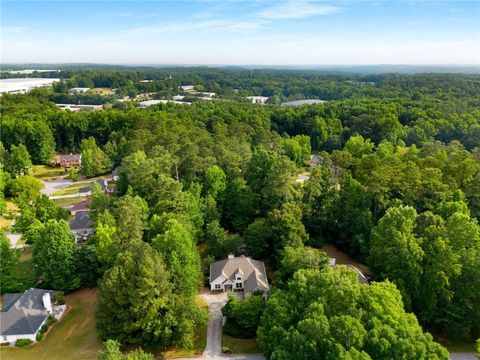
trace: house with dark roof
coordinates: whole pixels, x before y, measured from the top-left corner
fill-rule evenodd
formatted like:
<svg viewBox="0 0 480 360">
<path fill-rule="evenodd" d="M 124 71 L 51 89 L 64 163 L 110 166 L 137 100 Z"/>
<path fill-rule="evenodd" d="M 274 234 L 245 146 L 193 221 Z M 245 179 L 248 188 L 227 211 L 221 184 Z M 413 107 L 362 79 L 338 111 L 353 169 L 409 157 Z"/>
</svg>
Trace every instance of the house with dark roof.
<svg viewBox="0 0 480 360">
<path fill-rule="evenodd" d="M 265 267 L 263 262 L 249 258 L 243 255 L 236 257 L 233 255 L 228 255 L 228 258 L 220 261 L 214 262 L 210 265 L 210 275 L 209 280 L 212 291 L 243 291 L 245 296 L 257 291 L 268 292 L 269 286 Z"/>
<path fill-rule="evenodd" d="M 22 293 L 15 293 L 5 294 L 0 315 L 0 338 L 2 343 L 8 342 L 13 345 L 19 339 L 28 339 L 35 341 L 38 332 L 50 316 L 54 316 L 58 319 L 62 316 L 65 310 L 65 305 L 59 306 L 52 305 L 51 298 L 55 291 L 32 288 Z"/>
<path fill-rule="evenodd" d="M 77 211 L 73 220 L 69 222 L 69 226 L 71 230 L 75 237 L 76 242 L 84 241 L 90 235 L 94 232 L 93 226 L 91 220 L 89 216 L 89 211 Z"/>
<path fill-rule="evenodd" d="M 75 167 L 79 167 L 81 163 L 81 154 L 59 154 L 61 155 L 56 155 L 50 162 L 51 167 L 52 166 L 59 166 L 63 168 L 68 168 L 71 166 Z"/>
</svg>

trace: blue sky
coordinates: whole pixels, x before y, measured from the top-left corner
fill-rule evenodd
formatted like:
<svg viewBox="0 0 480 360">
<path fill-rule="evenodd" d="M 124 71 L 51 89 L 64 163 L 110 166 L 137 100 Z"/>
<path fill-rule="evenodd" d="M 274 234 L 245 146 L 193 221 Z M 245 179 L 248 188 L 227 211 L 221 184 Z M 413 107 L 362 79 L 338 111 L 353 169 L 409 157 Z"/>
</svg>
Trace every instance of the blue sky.
<svg viewBox="0 0 480 360">
<path fill-rule="evenodd" d="M 85 62 L 127 64 L 210 64 L 267 65 L 438 64 L 480 64 L 480 1 L 360 1 L 330 1 L 284 0 L 272 1 L 249 0 L 141 1 L 9 1 L 1 0 L 1 55 L 3 63 L 16 62 Z"/>
</svg>

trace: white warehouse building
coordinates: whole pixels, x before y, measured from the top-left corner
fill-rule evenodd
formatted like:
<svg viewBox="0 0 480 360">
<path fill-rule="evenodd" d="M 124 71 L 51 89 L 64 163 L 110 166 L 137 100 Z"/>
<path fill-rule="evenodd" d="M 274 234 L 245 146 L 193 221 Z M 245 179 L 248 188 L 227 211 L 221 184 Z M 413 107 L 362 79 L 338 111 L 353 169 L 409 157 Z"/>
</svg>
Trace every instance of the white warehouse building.
<svg viewBox="0 0 480 360">
<path fill-rule="evenodd" d="M 17 78 L 15 79 L 0 79 L 0 95 L 7 93 L 16 94 L 21 94 L 26 93 L 36 88 L 43 87 L 50 87 L 53 83 L 61 81 L 57 78 Z"/>
</svg>

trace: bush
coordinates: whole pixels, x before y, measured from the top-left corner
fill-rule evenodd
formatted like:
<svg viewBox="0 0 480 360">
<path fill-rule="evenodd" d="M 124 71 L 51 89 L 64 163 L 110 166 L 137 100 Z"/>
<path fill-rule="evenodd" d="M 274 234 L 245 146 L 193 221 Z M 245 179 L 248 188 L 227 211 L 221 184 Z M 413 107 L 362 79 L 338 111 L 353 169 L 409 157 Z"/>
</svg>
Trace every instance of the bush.
<svg viewBox="0 0 480 360">
<path fill-rule="evenodd" d="M 223 328 L 223 333 L 224 333 L 231 336 L 236 338 L 245 339 L 254 338 L 256 334 L 256 330 L 243 328 L 234 320 L 230 318 L 227 321 Z"/>
<path fill-rule="evenodd" d="M 46 330 L 45 331 L 54 323 L 58 320 L 52 315 L 50 315 L 47 320 L 46 324 L 43 325 L 46 326 Z"/>
<path fill-rule="evenodd" d="M 1 344 L 0 342 L 0 346 L 10 346 L 11 345 L 10 342 L 2 342 Z"/>
<path fill-rule="evenodd" d="M 15 342 L 15 346 L 18 347 L 22 347 L 30 345 L 32 342 L 32 340 L 28 339 L 19 339 Z"/>
<path fill-rule="evenodd" d="M 232 350 L 227 346 L 223 346 L 222 348 L 222 352 L 225 353 L 231 354 L 232 352 Z"/>
<path fill-rule="evenodd" d="M 44 333 L 42 332 L 38 332 L 40 333 L 37 333 L 36 337 L 36 341 L 38 342 L 42 340 L 43 340 L 44 336 Z"/>
<path fill-rule="evenodd" d="M 52 300 L 54 304 L 59 305 L 63 305 L 65 304 L 64 293 L 62 292 L 58 292 L 54 294 Z"/>
</svg>

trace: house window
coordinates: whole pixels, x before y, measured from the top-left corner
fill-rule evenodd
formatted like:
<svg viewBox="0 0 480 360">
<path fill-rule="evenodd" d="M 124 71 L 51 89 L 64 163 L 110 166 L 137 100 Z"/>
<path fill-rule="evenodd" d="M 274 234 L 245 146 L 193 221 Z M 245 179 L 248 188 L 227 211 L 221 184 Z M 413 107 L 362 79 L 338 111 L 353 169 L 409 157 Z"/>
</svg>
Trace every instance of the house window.
<svg viewBox="0 0 480 360">
<path fill-rule="evenodd" d="M 221 289 L 221 284 L 215 284 L 215 289 Z"/>
<path fill-rule="evenodd" d="M 242 283 L 236 283 L 236 287 L 237 289 L 241 289 L 243 287 Z"/>
<path fill-rule="evenodd" d="M 238 281 L 241 281 L 242 278 L 239 276 L 235 279 Z"/>
</svg>

